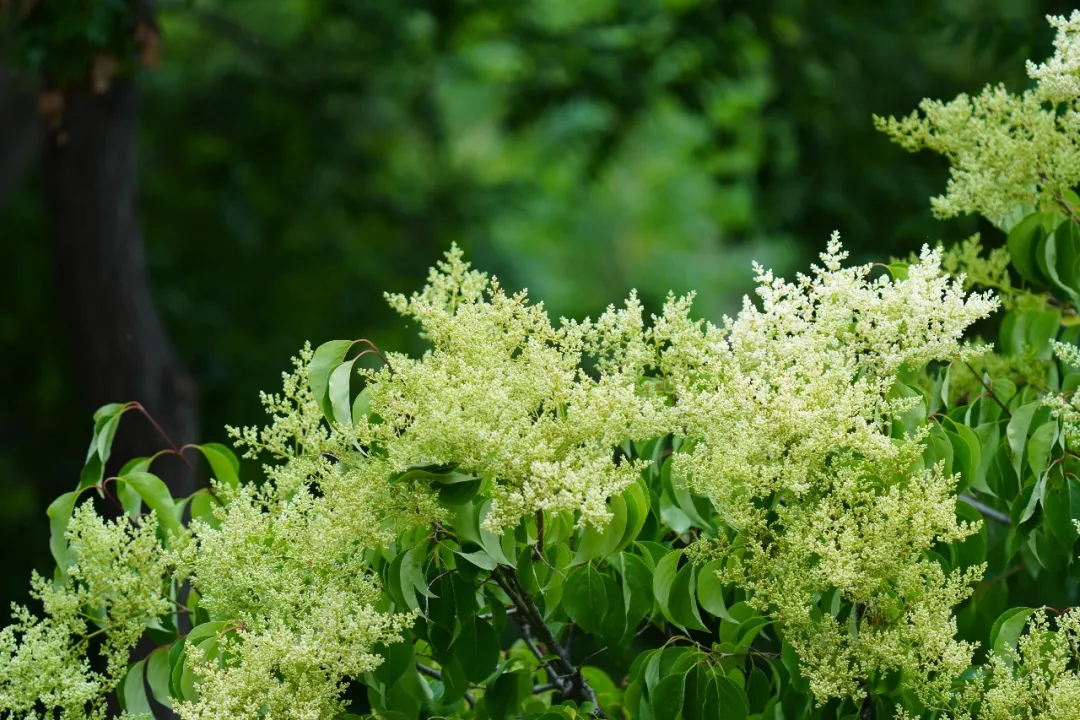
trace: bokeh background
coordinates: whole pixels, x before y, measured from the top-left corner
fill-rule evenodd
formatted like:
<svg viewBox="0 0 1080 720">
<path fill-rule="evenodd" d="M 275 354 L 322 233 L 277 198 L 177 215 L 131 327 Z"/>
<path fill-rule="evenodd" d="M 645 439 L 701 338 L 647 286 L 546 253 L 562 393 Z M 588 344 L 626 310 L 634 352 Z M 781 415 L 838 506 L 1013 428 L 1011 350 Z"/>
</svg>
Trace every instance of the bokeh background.
<svg viewBox="0 0 1080 720">
<path fill-rule="evenodd" d="M 103 118 L 72 104 L 65 115 L 71 145 L 61 149 L 35 109 L 41 82 L 6 53 L 0 59 L 0 371 L 0 622 L 10 600 L 25 601 L 30 569 L 49 570 L 45 506 L 76 483 L 92 427 L 90 413 L 102 400 L 141 400 L 163 417 L 183 416 L 175 441 L 224 440 L 223 425 L 260 423 L 259 389 L 275 390 L 290 357 L 307 340 L 366 337 L 386 348 L 417 352 L 423 345 L 387 307 L 381 294 L 418 289 L 429 266 L 454 242 L 511 289 L 525 287 L 557 317 L 594 315 L 636 288 L 653 309 L 669 291 L 698 290 L 698 314 L 714 320 L 734 311 L 752 284 L 752 259 L 786 273 L 805 268 L 836 228 L 857 259 L 881 259 L 983 229 L 986 245 L 1001 244 L 999 234 L 969 218 L 942 224 L 929 215 L 928 198 L 942 189 L 948 168 L 939 157 L 908 155 L 873 130 L 870 115 L 907 113 L 923 96 L 947 98 L 1000 80 L 1015 89 L 1025 85 L 1023 59 L 1048 56 L 1051 36 L 1044 15 L 1070 11 L 1073 2 L 1033 0 L 394 0 L 159 0 L 154 11 L 162 39 L 160 65 L 116 86 L 139 104 Z M 163 397 L 138 397 L 161 367 L 182 390 Z M 138 149 L 130 172 L 96 172 L 127 146 Z M 101 222 L 115 202 L 131 206 L 133 224 Z M 122 446 L 147 454 L 145 434 Z M 116 302 L 134 312 L 115 328 Z M 89 165 L 70 161 L 80 151 Z"/>
</svg>

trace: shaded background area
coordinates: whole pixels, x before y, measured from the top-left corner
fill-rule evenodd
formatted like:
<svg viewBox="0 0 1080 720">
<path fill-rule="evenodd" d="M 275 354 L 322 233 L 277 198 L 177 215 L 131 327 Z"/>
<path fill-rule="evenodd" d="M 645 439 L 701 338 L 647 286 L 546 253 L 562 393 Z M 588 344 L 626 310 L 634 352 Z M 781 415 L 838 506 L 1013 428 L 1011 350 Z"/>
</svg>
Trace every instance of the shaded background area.
<svg viewBox="0 0 1080 720">
<path fill-rule="evenodd" d="M 49 568 L 45 508 L 55 495 L 74 487 L 90 435 L 92 408 L 104 401 L 141 400 L 181 441 L 224 440 L 223 425 L 261 423 L 257 392 L 275 389 L 289 358 L 303 342 L 364 336 L 389 349 L 417 351 L 422 345 L 381 299 L 384 291 L 412 291 L 452 241 L 513 290 L 525 286 L 557 316 L 595 315 L 636 287 L 653 309 L 668 291 L 698 290 L 698 313 L 713 320 L 734 309 L 751 284 L 751 259 L 785 272 L 804 268 L 835 228 L 858 259 L 904 254 L 926 242 L 959 240 L 980 227 L 971 219 L 944 224 L 930 218 L 928 198 L 942 189 L 947 167 L 938 157 L 907 155 L 872 130 L 870 114 L 906 113 L 924 96 L 948 98 L 1002 79 L 1014 89 L 1024 86 L 1023 58 L 1048 55 L 1051 36 L 1043 15 L 1067 12 L 1073 3 L 1048 0 L 885 0 L 881 2 L 781 0 L 402 0 L 394 3 L 347 0 L 67 0 L 67 6 L 112 5 L 160 29 L 162 55 L 156 69 L 118 75 L 101 94 L 73 82 L 60 120 L 35 109 L 57 81 L 20 42 L 18 22 L 6 29 L 0 80 L 0 226 L 7 261 L 1 264 L 0 356 L 6 384 L 0 416 L 0 601 L 24 600 L 30 570 Z M 124 420 L 120 452 L 148 453 L 161 441 L 136 419 Z M 70 25 L 78 42 L 96 42 L 79 14 L 47 20 Z M 1002 240 L 983 227 L 988 245 Z"/>
</svg>

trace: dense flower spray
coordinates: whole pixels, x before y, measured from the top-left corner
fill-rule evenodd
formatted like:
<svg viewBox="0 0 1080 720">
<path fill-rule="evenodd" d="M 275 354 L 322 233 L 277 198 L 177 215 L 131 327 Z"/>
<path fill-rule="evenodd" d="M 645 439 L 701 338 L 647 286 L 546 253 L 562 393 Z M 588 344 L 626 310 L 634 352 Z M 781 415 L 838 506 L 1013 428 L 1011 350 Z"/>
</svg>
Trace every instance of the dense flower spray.
<svg viewBox="0 0 1080 720">
<path fill-rule="evenodd" d="M 1003 85 L 989 86 L 974 98 L 963 93 L 951 101 L 923 100 L 918 111 L 903 119 L 874 117 L 876 126 L 910 151 L 929 149 L 948 157 L 952 174 L 945 194 L 932 200 L 934 211 L 943 218 L 965 213 L 980 213 L 1000 226 L 1016 215 L 1018 206 L 1031 208 L 1045 201 L 1053 202 L 1080 184 L 1080 9 L 1067 18 L 1054 16 L 1047 18 L 1057 30 L 1054 56 L 1043 64 L 1028 63 L 1028 72 L 1036 86 L 1019 94 L 1010 93 Z"/>
<path fill-rule="evenodd" d="M 690 320 L 688 300 L 670 301 L 651 335 L 661 347 L 660 369 L 676 401 L 677 431 L 692 441 L 688 451 L 677 454 L 675 468 L 691 488 L 711 498 L 731 532 L 701 551 L 727 558 L 723 578 L 749 590 L 754 604 L 775 617 L 804 661 L 816 697 L 857 697 L 866 679 L 896 669 L 905 669 L 928 702 L 944 703 L 952 680 L 970 663 L 971 646 L 956 641 L 951 609 L 965 597 L 982 568 L 945 575 L 937 564 L 921 555 L 935 543 L 959 540 L 976 529 L 955 519 L 955 480 L 936 467 L 920 467 L 925 435 L 892 433 L 891 420 L 912 407 L 912 401 L 893 394 L 900 370 L 966 355 L 961 339 L 966 327 L 997 307 L 989 295 L 964 295 L 961 285 L 942 274 L 939 253 L 925 250 L 903 280 L 871 276 L 872 266 L 843 268 L 844 254 L 835 235 L 815 272 L 789 284 L 758 267 L 760 309 L 747 300 L 739 316 L 718 327 Z M 853 605 L 849 617 L 833 617 L 818 601 L 835 593 Z"/>
</svg>

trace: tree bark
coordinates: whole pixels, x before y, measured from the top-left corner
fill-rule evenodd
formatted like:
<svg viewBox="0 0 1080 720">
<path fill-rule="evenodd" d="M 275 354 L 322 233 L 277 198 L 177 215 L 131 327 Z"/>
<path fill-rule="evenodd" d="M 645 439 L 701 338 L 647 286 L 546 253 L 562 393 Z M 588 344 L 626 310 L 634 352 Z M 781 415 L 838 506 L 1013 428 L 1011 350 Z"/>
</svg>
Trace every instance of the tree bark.
<svg viewBox="0 0 1080 720">
<path fill-rule="evenodd" d="M 196 385 L 173 349 L 150 292 L 137 209 L 138 181 L 137 157 L 138 95 L 136 78 L 119 75 L 104 92 L 95 92 L 89 87 L 71 87 L 64 89 L 64 106 L 59 127 L 48 131 L 45 141 L 45 175 L 54 266 L 70 350 L 83 396 L 82 414 L 108 402 L 139 401 L 156 420 L 169 439 L 162 438 L 151 423 L 130 413 L 117 435 L 113 455 L 121 462 L 132 457 L 149 455 L 172 444 L 176 446 L 197 440 Z M 181 463 L 164 457 L 154 469 L 169 485 L 175 496 L 189 494 L 194 488 L 194 475 Z"/>
<path fill-rule="evenodd" d="M 15 75 L 6 64 L 0 64 L 0 137 L 4 141 L 0 148 L 0 207 L 5 205 L 37 155 L 40 144 L 40 126 L 35 105 L 35 87 Z"/>
</svg>

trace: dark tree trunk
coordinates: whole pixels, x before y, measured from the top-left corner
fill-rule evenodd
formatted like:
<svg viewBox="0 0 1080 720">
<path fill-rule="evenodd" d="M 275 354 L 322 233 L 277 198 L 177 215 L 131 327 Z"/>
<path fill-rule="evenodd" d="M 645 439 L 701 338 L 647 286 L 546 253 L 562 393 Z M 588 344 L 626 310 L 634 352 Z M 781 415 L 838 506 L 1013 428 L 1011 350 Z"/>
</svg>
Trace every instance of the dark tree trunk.
<svg viewBox="0 0 1080 720">
<path fill-rule="evenodd" d="M 87 87 L 66 87 L 59 127 L 49 131 L 45 140 L 45 175 L 55 272 L 71 354 L 83 397 L 82 414 L 108 402 L 138 401 L 150 412 L 174 445 L 197 441 L 196 386 L 176 355 L 153 301 L 147 277 L 137 209 L 138 182 L 137 161 L 138 96 L 136 79 L 120 75 L 100 94 Z M 122 422 L 112 454 L 121 461 L 159 451 L 170 444 L 144 419 L 131 414 Z M 194 477 L 181 463 L 164 457 L 154 469 L 169 485 L 176 497 L 194 490 Z"/>
<path fill-rule="evenodd" d="M 40 142 L 40 126 L 35 105 L 35 88 L 17 76 L 4 64 L 0 64 L 0 138 L 4 138 L 0 150 L 0 206 L 5 205 L 36 156 Z"/>
</svg>

